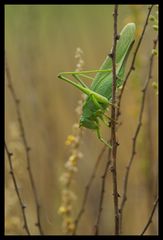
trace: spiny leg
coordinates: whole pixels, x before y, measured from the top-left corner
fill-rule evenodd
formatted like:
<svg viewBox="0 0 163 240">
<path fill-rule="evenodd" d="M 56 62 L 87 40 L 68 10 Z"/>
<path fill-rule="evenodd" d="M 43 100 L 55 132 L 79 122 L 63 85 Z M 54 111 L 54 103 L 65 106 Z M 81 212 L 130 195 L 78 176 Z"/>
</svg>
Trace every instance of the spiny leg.
<svg viewBox="0 0 163 240">
<path fill-rule="evenodd" d="M 94 96 L 97 100 L 98 102 L 102 103 L 107 104 L 109 103 L 108 99 L 100 94 L 99 94 L 96 92 L 92 90 L 87 87 L 85 87 L 81 85 L 74 82 L 61 74 L 57 76 L 59 77 L 59 78 L 67 82 L 76 87 L 86 94 L 86 95 L 91 96 L 89 95 L 94 95 Z"/>
<path fill-rule="evenodd" d="M 108 72 L 108 73 L 112 71 L 112 69 L 106 69 L 104 70 L 92 70 L 88 71 L 72 72 L 63 72 L 58 75 L 58 79 L 59 78 L 68 82 L 74 85 L 71 80 L 65 77 L 64 75 L 71 75 L 84 87 L 89 89 L 89 87 L 80 79 L 79 75 L 93 81 L 94 79 L 95 78 L 85 75 L 87 74 L 101 72 Z"/>
<path fill-rule="evenodd" d="M 71 75 L 75 73 L 76 75 L 79 74 L 87 74 L 91 73 L 104 72 L 111 72 L 112 70 L 112 68 L 108 69 L 101 70 L 103 69 L 99 70 L 88 70 L 76 72 L 62 72 L 58 75 Z"/>
</svg>

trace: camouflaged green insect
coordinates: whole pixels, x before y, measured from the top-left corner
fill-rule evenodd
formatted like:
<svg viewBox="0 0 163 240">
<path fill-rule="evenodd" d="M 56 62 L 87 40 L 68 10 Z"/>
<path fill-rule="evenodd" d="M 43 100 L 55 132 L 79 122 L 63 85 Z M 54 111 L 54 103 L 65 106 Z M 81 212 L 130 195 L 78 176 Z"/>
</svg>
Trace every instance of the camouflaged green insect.
<svg viewBox="0 0 163 240">
<path fill-rule="evenodd" d="M 111 147 L 100 135 L 100 120 L 104 121 L 105 112 L 109 105 L 112 105 L 111 101 L 112 97 L 112 81 L 113 77 L 112 70 L 112 60 L 108 55 L 99 70 L 84 71 L 78 72 L 63 72 L 58 75 L 58 79 L 59 78 L 73 85 L 79 89 L 87 95 L 87 97 L 83 105 L 82 114 L 80 120 L 80 127 L 83 127 L 96 130 L 98 138 L 104 143 L 108 146 Z M 135 23 L 128 23 L 121 31 L 119 40 L 117 40 L 116 53 L 116 87 L 118 88 L 123 85 L 124 78 L 125 74 L 125 68 L 127 59 L 134 42 L 135 28 Z M 83 77 L 93 80 L 91 85 L 89 88 L 79 77 Z M 80 83 L 76 83 L 66 77 L 68 75 L 72 76 Z M 94 79 L 88 75 L 89 73 L 97 73 Z"/>
</svg>

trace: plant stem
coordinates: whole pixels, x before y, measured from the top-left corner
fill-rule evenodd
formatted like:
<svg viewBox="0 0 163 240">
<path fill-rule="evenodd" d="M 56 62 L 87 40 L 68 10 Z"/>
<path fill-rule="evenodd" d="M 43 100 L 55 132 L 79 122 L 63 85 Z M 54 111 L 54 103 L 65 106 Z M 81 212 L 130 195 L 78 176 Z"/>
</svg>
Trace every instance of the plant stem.
<svg viewBox="0 0 163 240">
<path fill-rule="evenodd" d="M 7 58 L 5 60 L 6 74 L 8 83 L 8 87 L 11 93 L 13 100 L 15 104 L 16 112 L 18 121 L 20 128 L 22 139 L 24 145 L 26 157 L 27 165 L 27 169 L 31 185 L 34 197 L 35 204 L 36 208 L 37 221 L 35 224 L 39 231 L 40 235 L 44 235 L 44 234 L 41 223 L 40 212 L 40 207 L 39 200 L 38 198 L 36 185 L 34 179 L 34 174 L 32 173 L 31 164 L 30 154 L 29 153 L 31 149 L 29 145 L 28 144 L 26 135 L 23 121 L 20 109 L 20 101 L 17 97 L 15 90 L 13 86 L 12 80 L 9 67 L 8 65 Z"/>
<path fill-rule="evenodd" d="M 122 229 L 122 223 L 123 211 L 127 198 L 127 192 L 129 175 L 132 163 L 133 163 L 133 160 L 136 154 L 136 146 L 137 140 L 142 124 L 142 119 L 144 110 L 145 100 L 147 90 L 149 83 L 152 78 L 152 74 L 154 59 L 154 54 L 151 54 L 149 66 L 149 70 L 147 79 L 146 80 L 144 86 L 142 90 L 142 97 L 140 109 L 137 126 L 134 134 L 132 140 L 133 141 L 132 146 L 131 155 L 128 163 L 126 167 L 126 170 L 124 178 L 123 189 L 122 198 L 119 211 L 120 215 L 120 223 Z M 156 39 L 156 40 L 153 41 L 153 49 L 156 49 L 158 40 L 158 35 Z"/>
<path fill-rule="evenodd" d="M 12 162 L 12 157 L 13 153 L 9 152 L 6 142 L 5 143 L 5 148 L 8 158 L 10 168 L 10 172 L 13 182 L 15 189 L 15 191 L 17 195 L 21 209 L 24 222 L 24 226 L 23 226 L 27 234 L 27 235 L 31 235 L 28 224 L 26 213 L 26 207 L 21 196 L 21 194 L 20 194 L 18 185 L 15 174 Z"/>
<path fill-rule="evenodd" d="M 153 205 L 153 207 L 151 213 L 147 222 L 141 234 L 139 235 L 144 235 L 144 234 L 148 228 L 151 223 L 152 223 L 152 219 L 156 208 L 159 200 L 159 198 L 157 197 Z"/>
<path fill-rule="evenodd" d="M 113 181 L 113 191 L 114 207 L 115 227 L 115 235 L 119 235 L 119 219 L 118 200 L 117 180 L 116 155 L 117 155 L 117 150 L 116 131 L 116 121 L 115 123 L 116 113 L 115 105 L 116 99 L 116 47 L 118 38 L 117 31 L 117 25 L 118 9 L 118 5 L 115 5 L 114 10 L 113 16 L 114 18 L 114 30 L 113 45 L 112 52 L 110 55 L 110 56 L 112 59 L 112 70 L 113 74 L 112 89 L 112 99 L 111 116 L 112 120 L 111 121 L 111 132 L 112 152 L 112 165 L 111 169 Z"/>
</svg>

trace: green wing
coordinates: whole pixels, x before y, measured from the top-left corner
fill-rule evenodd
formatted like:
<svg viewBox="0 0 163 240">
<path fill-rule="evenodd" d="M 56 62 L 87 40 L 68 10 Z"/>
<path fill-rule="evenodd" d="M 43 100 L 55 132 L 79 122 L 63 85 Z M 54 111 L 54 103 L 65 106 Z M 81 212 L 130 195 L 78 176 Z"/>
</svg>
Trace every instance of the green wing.
<svg viewBox="0 0 163 240">
<path fill-rule="evenodd" d="M 117 42 L 116 53 L 117 74 L 120 78 L 119 74 L 120 74 L 122 78 L 122 72 L 124 73 L 124 69 L 122 70 L 123 66 L 126 63 L 127 57 L 131 47 L 132 46 L 134 41 L 135 25 L 134 23 L 128 23 L 123 29 L 120 34 L 120 38 Z M 104 73 L 100 72 L 98 73 L 97 73 L 93 82 L 91 86 L 91 89 L 97 92 L 102 92 L 97 90 L 99 89 L 97 88 L 101 88 L 101 86 L 105 86 L 104 85 L 103 81 L 108 81 L 112 83 L 112 73 L 108 74 L 109 73 Z M 112 62 L 111 58 L 107 56 L 104 62 L 100 68 L 100 70 L 104 70 L 112 68 Z M 121 70 L 121 74 L 120 72 Z"/>
</svg>

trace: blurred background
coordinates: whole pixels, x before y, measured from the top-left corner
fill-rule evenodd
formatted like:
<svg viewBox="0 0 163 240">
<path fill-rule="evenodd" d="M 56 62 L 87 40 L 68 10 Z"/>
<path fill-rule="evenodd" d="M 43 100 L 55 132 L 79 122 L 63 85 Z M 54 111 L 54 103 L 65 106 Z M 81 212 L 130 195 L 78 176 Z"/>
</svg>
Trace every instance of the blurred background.
<svg viewBox="0 0 163 240">
<path fill-rule="evenodd" d="M 37 193 L 40 206 L 41 224 L 46 235 L 56 235 L 71 234 L 71 227 L 67 230 L 65 224 L 67 216 L 72 223 L 80 209 L 86 186 L 103 145 L 97 138 L 95 133 L 85 128 L 79 139 L 80 146 L 77 150 L 79 154 L 68 190 L 73 195 L 68 216 L 64 215 L 64 195 L 67 190 L 64 180 L 72 172 L 68 165 L 69 159 L 73 154 L 73 134 L 80 134 L 76 128 L 79 117 L 80 109 L 75 110 L 80 104 L 81 94 L 79 90 L 57 78 L 58 73 L 65 71 L 75 71 L 80 57 L 83 70 L 98 69 L 111 49 L 113 34 L 113 5 L 5 5 L 5 50 L 14 88 L 17 96 L 20 100 L 22 118 L 28 143 L 31 148 L 30 155 L 32 171 L 37 189 Z M 148 89 L 143 118 L 143 124 L 137 142 L 136 154 L 130 172 L 128 190 L 128 197 L 124 211 L 123 228 L 123 234 L 134 235 L 140 234 L 149 216 L 157 193 L 158 157 L 157 145 L 158 133 L 158 113 L 156 92 L 151 83 L 157 80 L 157 58 L 155 56 L 153 76 Z M 118 128 L 117 137 L 120 144 L 118 148 L 117 159 L 118 189 L 120 196 L 122 191 L 124 173 L 131 154 L 132 138 L 137 125 L 142 95 L 141 90 L 147 77 L 149 66 L 149 59 L 156 34 L 150 21 L 136 60 L 136 70 L 131 75 L 126 86 L 122 101 L 120 120 L 123 124 Z M 27 207 L 26 212 L 29 225 L 32 234 L 38 234 L 38 230 L 35 225 L 36 219 L 36 213 L 33 195 L 26 167 L 27 165 L 14 103 L 8 87 L 6 78 L 5 87 L 5 136 L 8 147 L 13 154 L 13 163 L 20 193 Z M 11 234 L 24 235 L 22 214 L 10 174 L 7 156 L 5 162 L 5 235 Z M 101 160 L 85 206 L 85 211 L 78 226 L 77 235 L 92 235 L 97 216 L 101 186 L 101 179 L 107 160 L 107 150 Z M 119 33 L 127 22 L 135 22 L 136 26 L 135 47 L 144 25 L 149 5 L 119 5 L 118 28 Z M 110 171 L 107 177 L 107 181 L 100 227 L 100 235 L 114 235 L 114 211 L 112 191 L 112 179 Z M 157 211 L 146 234 L 158 234 Z M 102 131 L 106 140 L 110 137 L 110 129 L 102 125 Z M 129 67 L 134 49 L 132 49 L 126 71 Z M 155 6 L 152 11 L 154 16 L 157 10 Z M 78 47 L 79 58 L 75 55 Z"/>
</svg>

